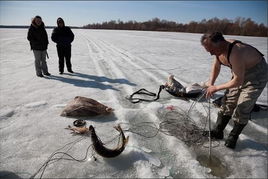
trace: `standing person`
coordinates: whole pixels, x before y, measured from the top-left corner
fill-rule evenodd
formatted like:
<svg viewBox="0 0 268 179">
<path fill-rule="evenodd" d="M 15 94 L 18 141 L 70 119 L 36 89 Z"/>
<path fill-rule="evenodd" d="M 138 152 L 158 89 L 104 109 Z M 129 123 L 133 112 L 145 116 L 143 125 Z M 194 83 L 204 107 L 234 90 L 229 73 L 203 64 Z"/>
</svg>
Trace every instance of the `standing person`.
<svg viewBox="0 0 268 179">
<path fill-rule="evenodd" d="M 64 70 L 64 57 L 65 59 L 68 72 L 73 73 L 72 69 L 71 60 L 71 44 L 74 39 L 74 35 L 70 28 L 66 26 L 65 25 L 64 21 L 60 16 L 57 20 L 57 27 L 53 30 L 51 38 L 53 42 L 57 43 L 57 51 L 59 59 L 59 70 L 60 74 L 63 74 Z"/>
<path fill-rule="evenodd" d="M 223 139 L 223 131 L 231 118 L 233 118 L 234 124 L 233 128 L 225 142 L 225 146 L 234 149 L 239 136 L 243 129 L 246 125 L 251 116 L 250 115 L 255 103 L 265 87 L 268 80 L 268 67 L 263 54 L 253 47 L 247 44 L 237 40 L 225 39 L 222 34 L 218 32 L 215 32 L 211 34 L 206 34 L 201 37 L 201 43 L 204 47 L 211 55 L 215 55 L 216 57 L 212 66 L 212 69 L 206 93 L 207 98 L 212 96 L 217 91 L 226 89 L 224 98 L 224 102 L 219 111 L 215 128 L 211 132 L 211 137 L 218 139 Z M 214 84 L 220 72 L 221 66 L 222 64 L 231 68 L 232 76 L 231 80 L 223 84 L 215 85 Z M 206 134 L 208 134 L 206 130 Z"/>
<path fill-rule="evenodd" d="M 36 75 L 39 77 L 44 77 L 43 75 L 43 74 L 48 76 L 50 76 L 50 72 L 49 74 L 46 61 L 48 42 L 48 36 L 43 22 L 41 17 L 39 16 L 35 16 L 32 20 L 31 26 L 29 28 L 27 38 L 30 42 L 31 50 L 33 50 L 34 55 L 35 59 L 35 65 Z"/>
</svg>

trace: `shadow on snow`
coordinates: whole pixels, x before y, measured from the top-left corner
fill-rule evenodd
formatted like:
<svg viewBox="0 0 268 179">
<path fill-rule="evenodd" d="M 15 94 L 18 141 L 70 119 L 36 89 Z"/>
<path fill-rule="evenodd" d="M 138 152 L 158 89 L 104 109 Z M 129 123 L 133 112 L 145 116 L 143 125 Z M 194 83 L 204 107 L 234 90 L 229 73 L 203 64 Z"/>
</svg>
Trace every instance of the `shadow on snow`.
<svg viewBox="0 0 268 179">
<path fill-rule="evenodd" d="M 0 171 L 0 178 L 1 178 L 5 179 L 3 178 L 8 179 L 21 179 L 23 178 L 19 176 L 15 173 L 10 171 Z"/>
<path fill-rule="evenodd" d="M 85 74 L 79 73 L 76 73 L 72 74 L 67 74 L 74 77 L 78 77 L 83 78 L 85 79 L 79 79 L 69 78 L 65 76 L 58 76 L 52 75 L 49 77 L 45 77 L 48 79 L 56 80 L 61 81 L 65 83 L 73 84 L 75 86 L 89 88 L 98 88 L 102 90 L 113 89 L 111 90 L 120 91 L 112 86 L 113 85 L 108 84 L 104 84 L 104 82 L 122 84 L 126 84 L 132 86 L 136 86 L 136 84 L 130 82 L 126 79 L 113 79 L 102 76 L 98 76 Z"/>
<path fill-rule="evenodd" d="M 239 145 L 236 149 L 237 151 L 241 151 L 247 148 L 250 149 L 252 149 L 258 151 L 268 151 L 268 145 L 267 143 L 263 143 L 257 142 L 253 140 L 249 139 L 244 139 L 246 140 L 241 140 L 239 141 Z M 264 157 L 266 157 L 265 155 Z"/>
<path fill-rule="evenodd" d="M 106 115 L 89 116 L 78 117 L 74 116 L 68 116 L 64 117 L 66 118 L 75 119 L 73 120 L 81 119 L 86 121 L 90 123 L 90 121 L 97 122 L 101 123 L 112 122 L 117 120 L 117 118 L 113 112 L 112 114 Z"/>
</svg>

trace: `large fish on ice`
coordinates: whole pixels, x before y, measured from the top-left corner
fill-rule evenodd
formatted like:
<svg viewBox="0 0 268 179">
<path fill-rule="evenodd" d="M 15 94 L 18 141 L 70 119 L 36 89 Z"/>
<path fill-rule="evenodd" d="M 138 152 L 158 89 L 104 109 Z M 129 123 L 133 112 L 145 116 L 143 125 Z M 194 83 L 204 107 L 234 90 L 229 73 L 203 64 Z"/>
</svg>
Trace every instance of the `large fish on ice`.
<svg viewBox="0 0 268 179">
<path fill-rule="evenodd" d="M 128 142 L 129 136 L 126 138 L 120 125 L 114 127 L 116 130 L 120 132 L 121 142 L 121 144 L 117 144 L 119 145 L 114 149 L 112 149 L 106 148 L 100 139 L 97 135 L 93 126 L 91 125 L 90 124 L 89 130 L 91 134 L 91 138 L 93 146 L 93 147 L 96 152 L 97 153 L 103 157 L 110 158 L 115 157 L 121 154 L 125 148 L 125 147 Z"/>
<path fill-rule="evenodd" d="M 79 96 L 76 96 L 73 100 L 69 102 L 62 112 L 60 116 L 77 117 L 88 116 L 105 115 L 109 114 L 113 112 L 113 109 L 105 105 L 104 105 L 93 99 Z"/>
</svg>

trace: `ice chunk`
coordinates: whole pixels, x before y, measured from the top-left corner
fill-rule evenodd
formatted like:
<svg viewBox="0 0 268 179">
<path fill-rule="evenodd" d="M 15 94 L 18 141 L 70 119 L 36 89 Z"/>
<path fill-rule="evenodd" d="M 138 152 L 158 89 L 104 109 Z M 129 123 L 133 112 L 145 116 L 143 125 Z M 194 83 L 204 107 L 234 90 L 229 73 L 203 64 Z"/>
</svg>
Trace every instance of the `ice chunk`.
<svg viewBox="0 0 268 179">
<path fill-rule="evenodd" d="M 141 147 L 141 148 L 144 152 L 151 153 L 152 151 L 152 150 L 145 147 Z"/>
<path fill-rule="evenodd" d="M 131 150 L 132 155 L 134 155 L 131 157 L 138 159 L 146 160 L 147 161 L 153 165 L 157 166 L 158 168 L 161 164 L 161 162 L 158 158 L 146 153 L 145 152 L 143 149 L 147 150 L 148 151 L 150 151 L 150 149 L 146 149 L 145 147 L 141 147 L 143 148 L 142 150 L 140 147 L 132 146 L 127 146 L 127 150 Z"/>
<path fill-rule="evenodd" d="M 52 106 L 55 108 L 63 108 L 67 105 L 65 104 L 56 104 Z"/>
<path fill-rule="evenodd" d="M 30 108 L 35 108 L 46 105 L 48 103 L 45 101 L 39 101 L 37 102 L 29 103 L 25 105 L 25 107 Z"/>
<path fill-rule="evenodd" d="M 158 168 L 161 164 L 161 162 L 158 158 L 146 153 L 142 152 L 144 156 L 148 161 L 150 163 L 153 165 L 157 166 Z"/>
<path fill-rule="evenodd" d="M 165 167 L 161 169 L 158 171 L 158 174 L 163 177 L 168 177 L 170 175 L 170 171 L 171 167 Z"/>
<path fill-rule="evenodd" d="M 5 119 L 12 116 L 14 114 L 14 110 L 10 108 L 5 108 L 7 109 L 1 109 L 0 112 L 0 119 Z"/>
</svg>

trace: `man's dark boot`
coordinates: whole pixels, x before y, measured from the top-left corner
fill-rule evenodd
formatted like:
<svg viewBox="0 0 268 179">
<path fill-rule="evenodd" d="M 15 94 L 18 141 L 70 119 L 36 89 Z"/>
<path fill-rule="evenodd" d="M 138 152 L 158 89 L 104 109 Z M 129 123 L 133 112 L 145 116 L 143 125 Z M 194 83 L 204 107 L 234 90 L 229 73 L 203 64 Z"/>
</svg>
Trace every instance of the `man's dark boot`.
<svg viewBox="0 0 268 179">
<path fill-rule="evenodd" d="M 211 131 L 211 138 L 218 139 L 223 139 L 224 136 L 223 131 L 227 125 L 229 121 L 231 118 L 231 116 L 223 115 L 222 113 L 218 113 L 217 121 L 216 122 L 216 126 Z M 203 134 L 205 136 L 209 136 L 209 131 L 204 131 Z"/>
<path fill-rule="evenodd" d="M 234 149 L 236 145 L 237 140 L 243 129 L 246 125 L 247 124 L 240 124 L 236 122 L 234 122 L 234 126 L 228 137 L 225 142 L 225 145 L 226 147 Z"/>
</svg>

